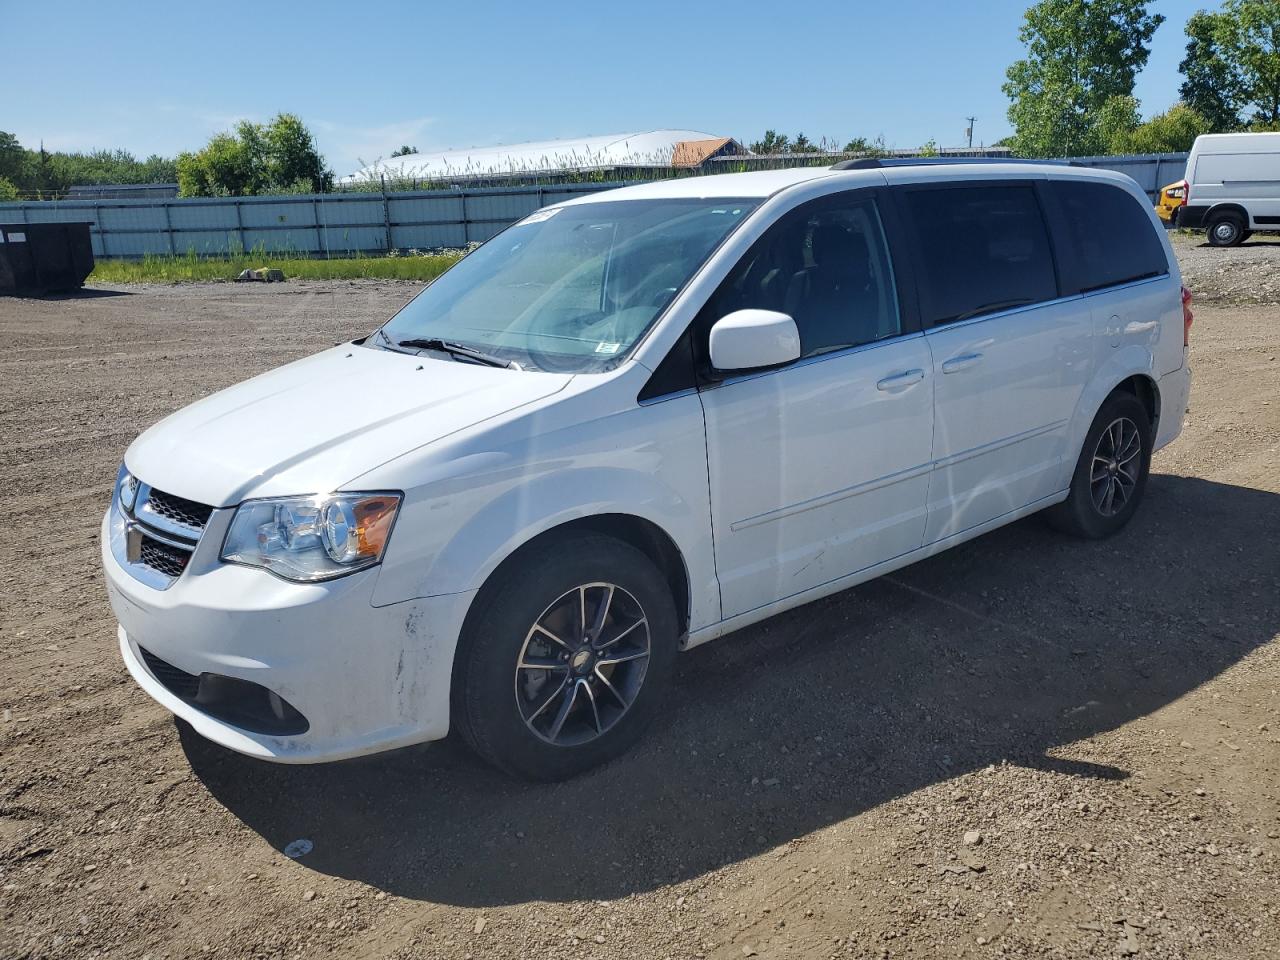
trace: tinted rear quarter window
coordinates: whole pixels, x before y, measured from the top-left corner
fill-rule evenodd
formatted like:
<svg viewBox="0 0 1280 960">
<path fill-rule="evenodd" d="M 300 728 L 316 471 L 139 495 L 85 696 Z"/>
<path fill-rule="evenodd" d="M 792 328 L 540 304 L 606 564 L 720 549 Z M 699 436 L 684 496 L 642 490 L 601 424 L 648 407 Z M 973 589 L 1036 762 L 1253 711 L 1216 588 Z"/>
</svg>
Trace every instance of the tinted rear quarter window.
<svg viewBox="0 0 1280 960">
<path fill-rule="evenodd" d="M 917 240 L 922 310 L 926 322 L 936 324 L 951 322 L 986 313 L 1051 300 L 1058 296 L 1055 268 L 1046 225 L 1032 184 L 1012 183 L 1008 185 L 907 189 L 904 196 L 906 212 Z"/>
<path fill-rule="evenodd" d="M 1060 205 L 1066 239 L 1074 263 L 1073 292 L 1088 291 L 1165 274 L 1168 266 L 1164 249 L 1146 211 L 1131 194 L 1119 187 L 1099 182 L 1057 180 L 1049 184 Z"/>
</svg>

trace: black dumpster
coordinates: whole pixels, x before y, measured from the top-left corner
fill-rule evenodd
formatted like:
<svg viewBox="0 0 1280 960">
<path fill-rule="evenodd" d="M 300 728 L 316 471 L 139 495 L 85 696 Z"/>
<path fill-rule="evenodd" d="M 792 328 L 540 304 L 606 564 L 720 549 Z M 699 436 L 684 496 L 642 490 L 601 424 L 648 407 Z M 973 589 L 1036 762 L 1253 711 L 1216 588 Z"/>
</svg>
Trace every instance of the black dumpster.
<svg viewBox="0 0 1280 960">
<path fill-rule="evenodd" d="M 90 223 L 63 223 L 36 223 L 0 224 L 0 294 L 32 294 L 72 290 L 81 287 L 95 264 L 89 233 Z"/>
</svg>

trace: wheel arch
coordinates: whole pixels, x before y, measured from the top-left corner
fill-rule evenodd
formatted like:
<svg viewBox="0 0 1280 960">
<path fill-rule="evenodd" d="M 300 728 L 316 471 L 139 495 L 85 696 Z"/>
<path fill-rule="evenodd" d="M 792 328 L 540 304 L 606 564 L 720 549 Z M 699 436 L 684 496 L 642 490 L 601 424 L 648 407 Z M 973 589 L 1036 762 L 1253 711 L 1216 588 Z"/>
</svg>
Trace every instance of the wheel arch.
<svg viewBox="0 0 1280 960">
<path fill-rule="evenodd" d="M 663 575 L 671 590 L 682 636 L 688 631 L 691 612 L 691 583 L 688 567 L 683 554 L 673 538 L 654 521 L 634 514 L 613 512 L 586 515 L 562 521 L 541 531 L 525 540 L 498 563 L 485 578 L 472 602 L 473 609 L 488 587 L 531 552 L 550 540 L 580 532 L 590 532 L 610 537 L 632 546 L 644 553 Z"/>
<path fill-rule="evenodd" d="M 1142 402 L 1150 417 L 1153 437 L 1158 429 L 1161 401 L 1153 354 L 1145 347 L 1134 345 L 1115 351 L 1095 374 L 1081 395 L 1072 418 L 1068 444 L 1063 457 L 1063 472 L 1060 484 L 1061 489 L 1066 489 L 1088 431 L 1099 410 L 1109 397 L 1117 392 L 1127 392 Z"/>
<path fill-rule="evenodd" d="M 1158 429 L 1161 406 L 1160 393 L 1158 383 L 1150 374 L 1135 374 L 1119 382 L 1104 398 L 1103 402 L 1116 392 L 1126 392 L 1135 396 L 1147 410 L 1152 430 L 1153 437 Z"/>
<path fill-rule="evenodd" d="M 1204 212 L 1203 223 L 1206 229 L 1211 225 L 1216 216 L 1226 213 L 1233 213 L 1239 215 L 1244 222 L 1244 226 L 1246 230 L 1250 228 L 1250 216 L 1248 210 L 1241 204 L 1230 201 L 1224 201 L 1212 205 Z"/>
</svg>

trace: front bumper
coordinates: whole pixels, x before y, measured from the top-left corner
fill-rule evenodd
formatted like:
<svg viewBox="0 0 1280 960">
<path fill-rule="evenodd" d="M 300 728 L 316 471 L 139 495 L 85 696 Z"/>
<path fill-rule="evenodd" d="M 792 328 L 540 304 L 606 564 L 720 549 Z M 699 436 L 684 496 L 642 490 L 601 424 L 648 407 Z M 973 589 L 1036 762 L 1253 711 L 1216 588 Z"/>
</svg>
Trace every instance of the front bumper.
<svg viewBox="0 0 1280 960">
<path fill-rule="evenodd" d="M 375 607 L 371 603 L 378 567 L 324 583 L 292 584 L 264 571 L 226 563 L 191 568 L 163 591 L 142 583 L 121 566 L 110 548 L 110 512 L 102 525 L 102 558 L 110 602 L 119 624 L 120 651 L 130 673 L 149 695 L 209 739 L 238 752 L 277 762 L 308 763 L 336 760 L 444 737 L 449 730 L 449 692 L 455 643 L 472 593 L 454 594 Z M 210 674 L 250 683 L 276 694 L 306 718 L 306 732 L 288 735 L 252 729 L 220 718 L 178 694 L 148 667 L 141 650 L 191 676 Z"/>
</svg>

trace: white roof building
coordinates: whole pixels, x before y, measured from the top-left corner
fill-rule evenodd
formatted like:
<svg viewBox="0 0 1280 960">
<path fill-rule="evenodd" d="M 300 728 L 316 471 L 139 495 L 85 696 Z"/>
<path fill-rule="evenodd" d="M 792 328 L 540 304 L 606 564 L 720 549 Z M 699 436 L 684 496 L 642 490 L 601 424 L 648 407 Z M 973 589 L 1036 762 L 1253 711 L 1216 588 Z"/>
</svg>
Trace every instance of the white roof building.
<svg viewBox="0 0 1280 960">
<path fill-rule="evenodd" d="M 569 171 L 579 171 L 628 167 L 671 166 L 697 166 L 712 156 L 743 152 L 741 146 L 731 138 L 697 131 L 664 129 L 653 131 L 469 148 L 439 152 L 411 154 L 377 161 L 352 174 L 338 179 L 340 183 L 356 183 L 385 177 L 389 179 L 461 179 Z"/>
</svg>

